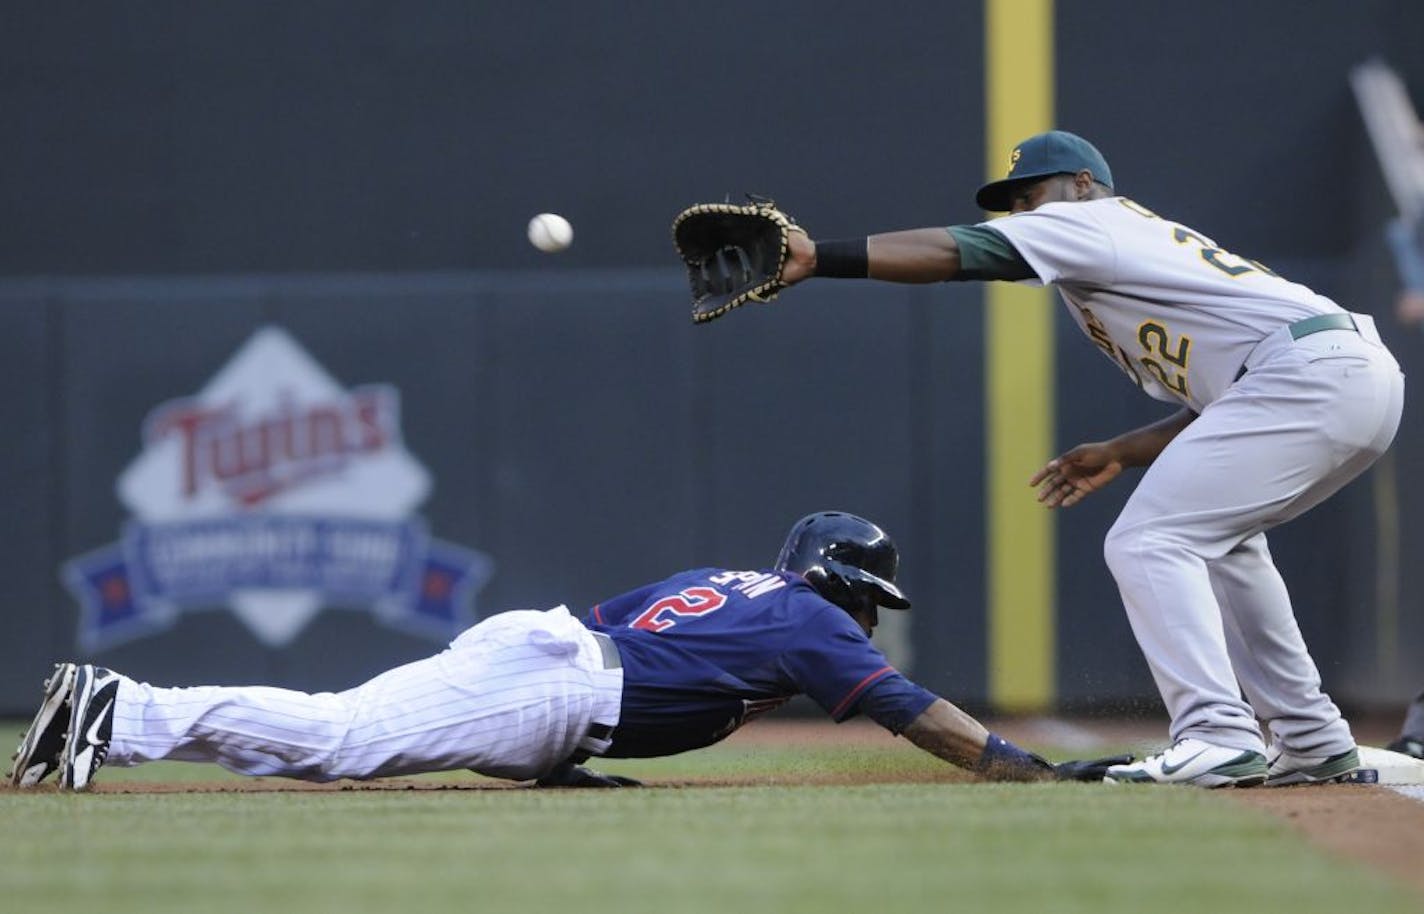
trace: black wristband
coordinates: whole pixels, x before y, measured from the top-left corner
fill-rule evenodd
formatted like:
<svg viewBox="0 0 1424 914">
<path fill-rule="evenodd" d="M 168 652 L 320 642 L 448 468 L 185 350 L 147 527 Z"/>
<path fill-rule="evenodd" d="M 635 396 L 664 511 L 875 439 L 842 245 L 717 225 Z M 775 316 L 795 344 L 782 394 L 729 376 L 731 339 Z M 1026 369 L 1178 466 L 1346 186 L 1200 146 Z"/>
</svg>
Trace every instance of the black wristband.
<svg viewBox="0 0 1424 914">
<path fill-rule="evenodd" d="M 851 238 L 816 242 L 816 276 L 835 278 L 868 278 L 868 237 Z"/>
</svg>

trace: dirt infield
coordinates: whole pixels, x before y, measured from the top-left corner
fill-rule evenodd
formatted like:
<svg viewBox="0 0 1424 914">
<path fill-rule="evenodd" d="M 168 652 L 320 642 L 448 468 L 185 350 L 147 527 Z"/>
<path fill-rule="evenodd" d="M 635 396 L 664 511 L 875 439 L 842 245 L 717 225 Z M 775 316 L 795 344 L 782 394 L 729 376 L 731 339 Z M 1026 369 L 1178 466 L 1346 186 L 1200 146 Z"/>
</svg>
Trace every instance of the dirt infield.
<svg viewBox="0 0 1424 914">
<path fill-rule="evenodd" d="M 1283 819 L 1318 847 L 1383 870 L 1424 892 L 1424 871 L 1420 865 L 1424 858 L 1424 804 L 1384 787 L 1345 785 L 1231 791 L 1231 799 Z"/>
<path fill-rule="evenodd" d="M 1222 797 L 1283 820 L 1312 843 L 1330 853 L 1357 860 L 1388 873 L 1424 892 L 1424 804 L 1385 787 L 1349 785 L 1221 791 Z M 522 789 L 521 785 L 486 779 L 439 781 L 394 778 L 367 782 L 342 781 L 330 784 L 315 784 L 276 778 L 173 783 L 113 782 L 95 784 L 94 794 L 126 794 L 417 791 L 482 791 Z M 883 748 L 908 745 L 873 725 L 854 723 L 838 726 L 818 721 L 759 721 L 733 736 L 728 743 L 747 748 L 763 746 L 822 746 Z M 1122 723 L 1067 723 L 1051 719 L 997 723 L 993 728 L 1023 745 L 1083 746 L 1087 752 L 1093 745 L 1150 746 L 1157 729 Z M 811 769 L 798 773 L 794 783 L 799 786 L 839 786 L 866 783 L 969 783 L 973 778 L 949 766 L 888 774 L 882 770 L 824 772 Z M 688 780 L 648 778 L 646 784 L 652 789 L 690 789 L 726 786 L 788 785 L 786 777 L 753 776 Z M 1362 742 L 1374 741 L 1362 733 Z"/>
</svg>

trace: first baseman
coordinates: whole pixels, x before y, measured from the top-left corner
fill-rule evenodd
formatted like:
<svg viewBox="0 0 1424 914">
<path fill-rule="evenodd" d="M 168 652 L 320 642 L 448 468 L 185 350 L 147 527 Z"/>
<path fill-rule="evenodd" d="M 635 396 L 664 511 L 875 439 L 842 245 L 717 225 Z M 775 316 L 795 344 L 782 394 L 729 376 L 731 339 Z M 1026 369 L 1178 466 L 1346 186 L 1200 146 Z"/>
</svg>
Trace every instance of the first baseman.
<svg viewBox="0 0 1424 914">
<path fill-rule="evenodd" d="M 839 722 L 861 713 L 936 756 L 995 780 L 1100 779 L 1113 758 L 1053 765 L 995 735 L 954 705 L 913 683 L 891 666 L 870 639 L 881 606 L 907 610 L 909 602 L 895 582 L 899 552 L 884 530 L 862 518 L 842 512 L 818 512 L 794 524 L 772 569 L 694 568 L 605 601 L 578 620 L 563 607 L 497 613 L 464 632 L 439 655 L 398 667 L 346 692 L 313 694 L 270 687 L 160 688 L 94 665 L 60 664 L 46 684 L 45 698 L 17 753 L 11 781 L 29 788 L 57 770 L 61 789 L 84 790 L 103 764 L 129 766 L 161 759 L 212 762 L 238 774 L 280 776 L 313 781 L 372 778 L 459 769 L 547 786 L 621 786 L 638 782 L 592 772 L 581 764 L 592 756 L 656 758 L 714 744 L 757 716 L 804 692 Z"/>
<path fill-rule="evenodd" d="M 1106 440 L 1082 444 L 1049 461 L 1030 481 L 1049 508 L 1070 507 L 1132 467 L 1147 468 L 1105 541 L 1105 557 L 1170 717 L 1172 745 L 1160 754 L 1107 771 L 1108 780 L 1209 786 L 1314 783 L 1339 779 L 1360 765 L 1350 728 L 1326 693 L 1297 626 L 1289 596 L 1268 550 L 1265 532 L 1322 502 L 1373 463 L 1391 443 L 1400 421 L 1404 378 L 1369 316 L 1346 312 L 1335 302 L 1118 193 L 1106 160 L 1094 146 L 1072 133 L 1054 131 L 1030 137 L 1013 150 L 1006 178 L 982 186 L 975 199 L 984 210 L 1010 214 L 987 223 L 921 229 L 815 243 L 801 230 L 790 232 L 779 282 L 787 286 L 813 276 L 862 277 L 891 281 L 994 280 L 1028 281 L 1055 286 L 1077 326 L 1140 390 L 1179 409 L 1167 418 Z M 1269 724 L 1270 746 L 1264 743 L 1257 716 Z"/>
</svg>

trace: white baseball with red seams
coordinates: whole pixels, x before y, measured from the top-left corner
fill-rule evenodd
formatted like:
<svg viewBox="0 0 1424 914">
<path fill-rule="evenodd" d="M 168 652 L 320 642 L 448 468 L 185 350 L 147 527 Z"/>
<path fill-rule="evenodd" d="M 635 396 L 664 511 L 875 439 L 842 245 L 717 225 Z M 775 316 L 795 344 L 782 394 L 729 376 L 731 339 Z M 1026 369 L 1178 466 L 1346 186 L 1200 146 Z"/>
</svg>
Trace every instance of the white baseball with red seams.
<svg viewBox="0 0 1424 914">
<path fill-rule="evenodd" d="M 543 252 L 552 253 L 563 251 L 571 245 L 573 238 L 573 228 L 567 219 L 557 214 L 547 212 L 538 214 L 530 220 L 527 231 L 528 237 L 532 245 Z"/>
</svg>

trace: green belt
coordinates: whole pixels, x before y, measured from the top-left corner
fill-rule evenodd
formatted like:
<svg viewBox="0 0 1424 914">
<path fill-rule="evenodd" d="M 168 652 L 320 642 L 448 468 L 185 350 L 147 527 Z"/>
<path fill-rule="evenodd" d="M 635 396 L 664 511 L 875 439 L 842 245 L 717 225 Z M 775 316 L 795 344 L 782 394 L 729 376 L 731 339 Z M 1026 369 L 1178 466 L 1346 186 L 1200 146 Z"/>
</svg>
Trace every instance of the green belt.
<svg viewBox="0 0 1424 914">
<path fill-rule="evenodd" d="M 1298 321 L 1289 325 L 1289 331 L 1293 340 L 1298 340 L 1304 337 L 1321 331 L 1341 329 L 1346 330 L 1354 330 L 1358 329 L 1351 315 L 1347 313 L 1330 313 L 1316 316 Z"/>
<path fill-rule="evenodd" d="M 1297 340 L 1315 333 L 1327 330 L 1344 329 L 1358 331 L 1358 327 L 1349 313 L 1328 313 L 1307 318 L 1288 325 L 1288 329 L 1293 340 Z M 1247 367 L 1243 364 L 1234 378 L 1233 383 L 1240 380 L 1247 372 Z"/>
</svg>

